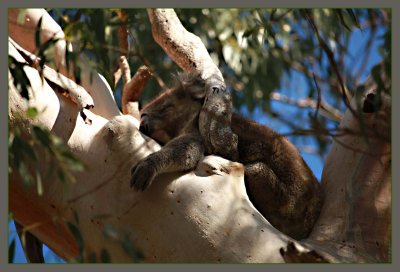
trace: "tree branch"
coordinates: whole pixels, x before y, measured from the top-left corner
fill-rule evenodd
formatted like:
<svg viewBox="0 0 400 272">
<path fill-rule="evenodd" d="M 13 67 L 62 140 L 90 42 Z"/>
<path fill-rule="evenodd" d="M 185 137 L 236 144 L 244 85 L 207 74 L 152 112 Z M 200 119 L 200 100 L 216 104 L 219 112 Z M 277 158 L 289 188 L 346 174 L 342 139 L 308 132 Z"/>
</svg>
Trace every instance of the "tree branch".
<svg viewBox="0 0 400 272">
<path fill-rule="evenodd" d="M 10 176 L 10 209 L 16 220 L 24 225 L 41 224 L 31 232 L 66 260 L 79 256 L 79 247 L 83 249 L 84 261 L 88 261 L 91 254 L 101 255 L 102 250 L 106 250 L 113 262 L 130 262 L 133 256 L 126 252 L 127 245 L 142 252 L 146 262 L 285 262 L 279 250 L 285 249 L 291 240 L 294 244 L 285 260 L 297 260 L 299 248 L 309 253 L 299 259 L 326 260 L 330 262 L 387 262 L 389 258 L 391 203 L 390 171 L 391 163 L 390 155 L 368 156 L 362 153 L 356 153 L 335 143 L 327 157 L 322 180 L 325 196 L 324 206 L 321 215 L 310 237 L 300 243 L 289 238 L 273 228 L 254 207 L 247 197 L 242 165 L 214 156 L 206 157 L 193 173 L 173 173 L 160 176 L 146 192 L 138 193 L 129 190 L 130 169 L 139 161 L 152 152 L 159 150 L 160 146 L 139 132 L 137 120 L 128 115 L 118 116 L 110 111 L 104 115 L 88 112 L 93 123 L 90 127 L 78 118 L 79 107 L 53 90 L 47 82 L 41 80 L 39 72 L 30 66 L 25 68 L 36 99 L 28 102 L 42 110 L 35 120 L 67 143 L 71 151 L 87 165 L 87 171 L 76 173 L 76 184 L 62 184 L 55 175 L 43 181 L 43 195 L 39 197 L 34 189 L 25 188 L 22 181 L 14 176 Z M 187 56 L 191 61 L 181 59 L 183 67 L 201 69 L 213 66 L 198 52 L 185 53 L 182 48 L 190 48 L 172 41 L 167 41 L 168 50 L 182 57 Z M 387 123 L 390 118 L 390 100 L 384 100 L 378 111 L 364 114 L 366 127 L 387 132 Z M 18 116 L 22 116 L 27 104 L 19 94 L 9 73 L 9 117 L 11 126 L 15 125 Z M 345 135 L 341 140 L 348 145 L 364 150 L 372 148 L 375 154 L 388 154 L 391 144 L 377 139 L 371 141 L 371 146 L 367 146 L 363 138 L 357 135 Z M 96 106 L 103 103 L 103 110 L 115 106 L 115 101 L 108 99 L 109 89 L 103 84 L 98 88 L 92 85 L 88 89 Z M 352 129 L 359 126 L 356 118 L 347 110 L 340 127 Z M 81 240 L 76 240 L 66 225 L 74 221 Z M 154 21 L 157 14 L 166 14 L 161 10 L 148 10 Z M 49 165 L 42 165 L 38 172 L 47 173 Z M 167 11 L 171 16 L 178 20 L 174 11 Z M 164 30 L 172 31 L 163 20 Z M 9 55 L 18 53 L 10 48 Z M 24 48 L 24 38 L 18 43 Z M 199 63 L 189 65 L 198 59 Z M 182 38 L 183 30 L 177 37 Z M 16 60 L 23 57 L 15 55 Z"/>
<path fill-rule="evenodd" d="M 222 82 L 224 81 L 221 73 L 213 62 L 200 38 L 189 32 L 183 27 L 178 17 L 173 9 L 148 9 L 147 11 L 152 27 L 153 36 L 155 40 L 164 50 L 186 73 L 195 72 L 202 75 L 202 78 L 206 79 L 214 75 L 218 76 Z"/>
</svg>

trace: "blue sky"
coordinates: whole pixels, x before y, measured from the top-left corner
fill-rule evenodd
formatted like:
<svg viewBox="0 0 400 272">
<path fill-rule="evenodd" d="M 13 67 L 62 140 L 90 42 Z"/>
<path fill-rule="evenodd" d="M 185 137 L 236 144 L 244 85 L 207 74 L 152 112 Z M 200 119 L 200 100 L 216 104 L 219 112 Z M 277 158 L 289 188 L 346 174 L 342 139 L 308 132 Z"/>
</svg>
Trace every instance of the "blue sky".
<svg viewBox="0 0 400 272">
<path fill-rule="evenodd" d="M 315 141 L 310 137 L 299 139 L 299 137 L 289 137 L 299 149 L 306 162 L 307 162 L 315 175 L 320 181 L 323 167 L 323 159 L 319 155 L 301 151 L 303 146 L 310 147 L 315 147 Z M 280 92 L 293 98 L 306 98 L 308 89 L 306 81 L 301 74 L 295 73 L 292 78 L 287 88 L 281 88 Z M 267 125 L 281 133 L 291 132 L 291 128 L 281 122 L 266 115 L 260 110 L 256 110 L 250 115 L 244 109 L 242 112 L 243 114 L 251 117 L 261 123 Z M 354 30 L 351 36 L 349 51 L 352 56 L 358 56 L 358 52 L 364 50 L 364 45 L 369 36 L 369 30 L 359 31 L 361 30 Z M 382 39 L 375 39 L 372 45 L 371 53 L 367 63 L 365 72 L 361 75 L 361 82 L 366 79 L 371 68 L 381 60 L 381 56 L 377 48 L 383 43 Z M 297 108 L 297 107 L 274 101 L 273 100 L 271 106 L 274 111 L 280 112 L 284 112 L 286 116 L 290 116 L 294 118 L 300 114 L 308 114 L 306 110 Z M 21 245 L 15 231 L 14 223 L 10 221 L 9 228 L 9 236 L 8 241 L 10 244 L 13 239 L 17 239 L 16 248 L 14 259 L 14 263 L 26 263 L 26 259 L 23 253 Z M 46 263 L 58 263 L 63 261 L 45 246 L 44 248 L 44 255 Z M 348 69 L 356 70 L 361 63 L 358 58 L 347 58 L 345 63 Z M 386 30 L 382 28 L 378 28 L 376 37 L 380 37 Z"/>
</svg>

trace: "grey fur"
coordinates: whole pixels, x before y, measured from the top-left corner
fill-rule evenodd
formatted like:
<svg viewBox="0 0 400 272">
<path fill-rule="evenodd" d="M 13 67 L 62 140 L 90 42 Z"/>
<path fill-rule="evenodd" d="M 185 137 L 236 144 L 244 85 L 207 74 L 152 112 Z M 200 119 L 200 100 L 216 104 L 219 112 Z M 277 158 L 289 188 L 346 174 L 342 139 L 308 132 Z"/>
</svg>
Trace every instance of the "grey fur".
<svg viewBox="0 0 400 272">
<path fill-rule="evenodd" d="M 145 190 L 158 174 L 165 172 L 193 170 L 204 154 L 215 154 L 244 164 L 246 189 L 250 199 L 254 205 L 273 226 L 297 240 L 308 236 L 320 212 L 322 201 L 320 186 L 313 174 L 295 147 L 286 138 L 267 127 L 242 117 L 232 111 L 232 105 L 230 96 L 225 87 L 224 83 L 213 78 L 204 81 L 197 75 L 182 75 L 175 87 L 165 92 L 148 104 L 141 112 L 141 125 L 140 130 L 154 139 L 165 145 L 161 150 L 150 155 L 141 161 L 132 170 L 131 186 L 137 190 Z M 217 90 L 219 94 L 214 95 Z"/>
</svg>

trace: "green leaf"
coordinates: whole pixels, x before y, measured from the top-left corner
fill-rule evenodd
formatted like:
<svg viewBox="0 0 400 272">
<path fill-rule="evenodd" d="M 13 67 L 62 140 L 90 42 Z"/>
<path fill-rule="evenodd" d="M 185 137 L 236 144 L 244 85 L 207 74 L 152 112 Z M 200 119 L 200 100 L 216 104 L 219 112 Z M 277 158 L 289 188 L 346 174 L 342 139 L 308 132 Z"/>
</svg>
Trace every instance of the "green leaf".
<svg viewBox="0 0 400 272">
<path fill-rule="evenodd" d="M 26 9 L 19 9 L 19 13 L 17 18 L 17 22 L 20 26 L 21 25 L 25 23 L 25 19 L 27 11 Z"/>
<path fill-rule="evenodd" d="M 50 143 L 50 138 L 49 133 L 40 127 L 38 126 L 33 126 L 33 132 L 36 137 L 41 143 L 44 147 L 49 147 Z"/>
<path fill-rule="evenodd" d="M 128 235 L 125 235 L 124 240 L 123 238 L 120 242 L 123 249 L 126 254 L 131 257 L 133 261 L 138 261 L 142 259 L 143 257 L 142 253 L 141 253 L 136 249 L 135 249 L 130 240 Z"/>
<path fill-rule="evenodd" d="M 41 48 L 41 41 L 40 43 L 41 37 L 40 39 L 41 28 L 43 16 L 39 19 L 37 26 L 36 25 L 35 36 L 35 42 L 36 46 L 38 49 Z"/>
<path fill-rule="evenodd" d="M 27 117 L 31 118 L 35 118 L 38 114 L 38 111 L 36 107 L 29 107 L 26 112 L 27 116 Z"/>
<path fill-rule="evenodd" d="M 118 232 L 112 225 L 108 224 L 106 224 L 103 229 L 103 233 L 106 238 L 117 239 L 119 237 Z M 93 217 L 93 219 L 99 218 L 97 217 Z"/>
<path fill-rule="evenodd" d="M 343 16 L 342 10 L 338 10 L 336 9 L 334 10 L 335 12 L 338 16 L 342 25 L 348 30 L 351 31 L 351 29 L 346 23 Z"/>
<path fill-rule="evenodd" d="M 14 213 L 10 212 L 8 214 L 8 222 L 10 222 L 13 218 L 13 214 Z"/>
<path fill-rule="evenodd" d="M 76 241 L 78 245 L 79 251 L 81 256 L 83 255 L 84 245 L 84 241 L 81 235 L 80 231 L 77 226 L 69 222 L 67 222 L 67 225 L 69 229 L 75 238 Z"/>
<path fill-rule="evenodd" d="M 377 85 L 378 89 L 378 91 L 385 90 L 385 86 L 383 81 L 381 77 L 381 64 L 377 64 L 372 68 L 371 73 L 373 79 Z"/>
<path fill-rule="evenodd" d="M 68 49 L 70 45 L 70 42 L 68 41 L 66 41 L 65 59 L 67 72 L 69 75 L 70 67 L 70 53 Z"/>
<path fill-rule="evenodd" d="M 79 225 L 79 217 L 76 211 L 75 210 L 73 211 L 74 219 L 76 224 Z"/>
<path fill-rule="evenodd" d="M 13 56 L 9 55 L 8 57 L 9 69 L 11 74 L 13 78 L 13 83 L 19 92 L 22 97 L 28 100 L 29 100 L 29 94 L 28 87 L 30 87 L 31 86 L 30 81 L 26 74 L 24 70 L 24 66 L 28 64 L 22 63 L 17 61 Z"/>
<path fill-rule="evenodd" d="M 18 148 L 20 148 L 22 152 L 22 154 L 27 154 L 32 160 L 37 161 L 37 157 L 35 152 L 31 145 L 24 139 L 22 139 L 18 137 L 17 139 L 18 141 Z"/>
<path fill-rule="evenodd" d="M 243 33 L 242 37 L 245 38 L 246 38 L 252 35 L 255 31 L 256 27 L 252 27 L 254 28 L 249 28 Z"/>
<path fill-rule="evenodd" d="M 42 179 L 40 174 L 38 170 L 36 170 L 36 175 L 37 191 L 38 195 L 41 196 L 43 195 L 43 188 Z"/>
<path fill-rule="evenodd" d="M 24 161 L 20 161 L 18 171 L 21 177 L 22 178 L 25 185 L 31 185 L 33 183 L 33 179 Z"/>
<path fill-rule="evenodd" d="M 66 181 L 73 183 L 77 182 L 76 181 L 76 180 L 75 176 L 68 171 L 63 171 L 64 173 L 65 182 Z"/>
<path fill-rule="evenodd" d="M 59 39 L 58 38 L 54 39 L 56 38 L 52 38 L 48 40 L 42 45 L 42 46 L 38 54 L 39 56 L 44 57 L 44 55 L 45 51 L 49 49 L 51 45 L 52 46 L 55 46 L 53 45 L 59 41 Z"/>
<path fill-rule="evenodd" d="M 352 19 L 354 23 L 357 27 L 357 28 L 361 29 L 361 26 L 359 22 L 357 17 L 354 12 L 353 9 L 346 9 L 346 10 Z"/>
<path fill-rule="evenodd" d="M 58 169 L 57 174 L 58 177 L 61 182 L 65 183 L 66 181 L 65 173 L 62 169 Z"/>
<path fill-rule="evenodd" d="M 15 252 L 15 240 L 14 238 L 9 246 L 8 253 L 8 261 L 9 263 L 13 263 Z"/>
</svg>

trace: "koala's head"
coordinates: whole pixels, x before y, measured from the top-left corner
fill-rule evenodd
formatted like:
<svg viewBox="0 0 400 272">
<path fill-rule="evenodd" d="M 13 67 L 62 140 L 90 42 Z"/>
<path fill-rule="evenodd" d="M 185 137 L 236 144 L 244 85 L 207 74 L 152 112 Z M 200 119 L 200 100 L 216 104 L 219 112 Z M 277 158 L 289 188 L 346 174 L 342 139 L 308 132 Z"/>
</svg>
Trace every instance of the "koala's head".
<svg viewBox="0 0 400 272">
<path fill-rule="evenodd" d="M 163 144 L 180 135 L 184 128 L 198 116 L 204 101 L 205 93 L 205 83 L 200 76 L 192 74 L 187 75 L 181 75 L 178 77 L 174 87 L 164 92 L 145 106 L 140 112 L 141 116 L 140 131 Z"/>
</svg>

